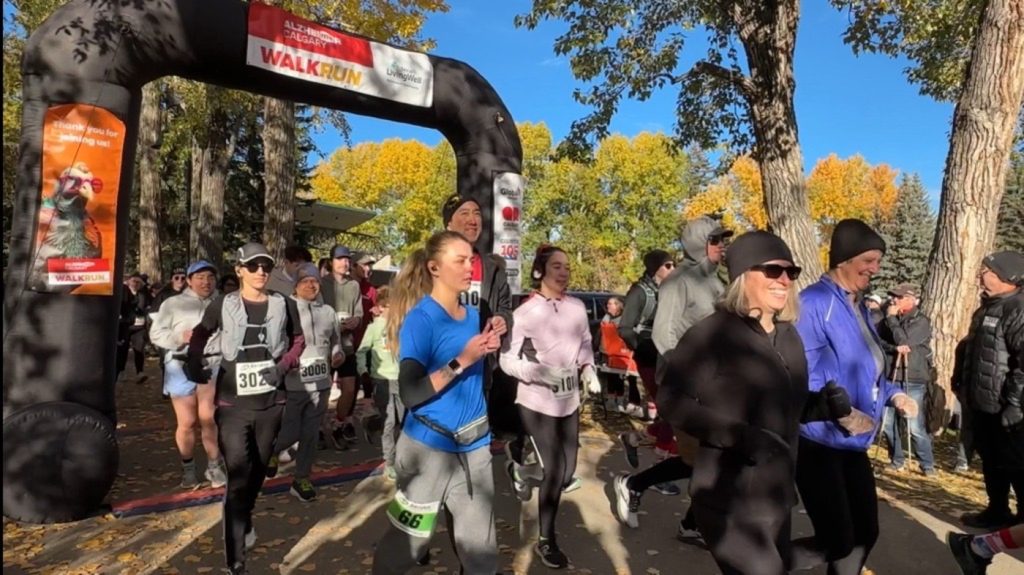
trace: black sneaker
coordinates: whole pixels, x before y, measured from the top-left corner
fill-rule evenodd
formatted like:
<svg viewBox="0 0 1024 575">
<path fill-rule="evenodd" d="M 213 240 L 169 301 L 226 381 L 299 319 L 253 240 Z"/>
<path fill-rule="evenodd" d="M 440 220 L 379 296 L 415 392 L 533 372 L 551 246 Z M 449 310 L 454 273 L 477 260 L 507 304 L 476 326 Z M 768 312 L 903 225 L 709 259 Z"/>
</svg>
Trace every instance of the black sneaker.
<svg viewBox="0 0 1024 575">
<path fill-rule="evenodd" d="M 229 575 L 247 575 L 248 571 L 246 568 L 244 563 L 239 562 L 228 568 Z"/>
<path fill-rule="evenodd" d="M 429 549 L 430 548 L 426 548 L 421 556 L 417 560 L 417 566 L 428 566 L 430 563 L 431 555 Z"/>
<path fill-rule="evenodd" d="M 562 569 L 568 566 L 569 561 L 567 557 L 558 547 L 556 542 L 552 539 L 541 539 L 535 547 L 535 551 L 540 558 L 543 564 L 552 569 Z"/>
<path fill-rule="evenodd" d="M 303 502 L 308 502 L 312 501 L 316 498 L 317 494 L 310 480 L 305 478 L 293 481 L 289 492 Z"/>
<path fill-rule="evenodd" d="M 663 495 L 670 496 L 679 496 L 681 493 L 681 488 L 673 482 L 663 482 L 652 486 L 651 489 Z"/>
<path fill-rule="evenodd" d="M 947 544 L 963 575 L 984 575 L 991 560 L 978 556 L 971 548 L 972 535 L 949 532 L 947 535 Z"/>
<path fill-rule="evenodd" d="M 274 478 L 278 474 L 279 466 L 279 459 L 277 454 L 272 455 L 268 463 L 265 474 L 267 478 Z"/>
<path fill-rule="evenodd" d="M 341 425 L 341 437 L 346 441 L 351 443 L 357 441 L 357 436 L 355 428 L 353 424 L 349 422 L 347 422 Z"/>
<path fill-rule="evenodd" d="M 323 450 L 327 449 L 327 440 L 322 430 L 318 431 L 318 437 L 317 450 Z"/>
<path fill-rule="evenodd" d="M 341 451 L 347 450 L 349 441 L 345 439 L 343 426 L 340 425 L 333 430 L 331 435 L 335 449 Z M 354 429 L 353 431 L 353 442 L 354 440 Z"/>
<path fill-rule="evenodd" d="M 639 468 L 638 448 L 630 442 L 631 433 L 619 433 L 619 440 L 624 450 L 626 459 L 629 466 L 634 469 Z"/>
<path fill-rule="evenodd" d="M 990 530 L 997 530 L 1012 525 L 1015 521 L 1015 516 L 1008 510 L 999 511 L 988 508 L 979 513 L 973 513 L 965 514 L 961 517 L 961 521 L 965 526 L 974 528 Z"/>
</svg>

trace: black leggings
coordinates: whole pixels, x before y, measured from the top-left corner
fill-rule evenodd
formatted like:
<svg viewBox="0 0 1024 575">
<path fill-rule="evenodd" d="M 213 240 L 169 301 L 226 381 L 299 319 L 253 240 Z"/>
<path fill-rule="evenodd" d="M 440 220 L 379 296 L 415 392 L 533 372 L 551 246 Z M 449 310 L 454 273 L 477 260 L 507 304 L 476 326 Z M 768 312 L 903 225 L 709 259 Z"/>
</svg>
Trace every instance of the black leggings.
<svg viewBox="0 0 1024 575">
<path fill-rule="evenodd" d="M 827 575 L 859 575 L 878 537 L 879 531 L 877 494 L 870 461 L 865 452 L 834 449 L 800 437 L 796 473 L 796 481 L 802 501 L 815 530 L 814 537 L 793 541 L 794 553 L 792 569 L 806 569 L 817 563 L 828 563 Z M 802 550 L 817 549 L 820 555 L 817 561 Z"/>
<path fill-rule="evenodd" d="M 137 330 L 131 332 L 124 344 L 118 347 L 118 374 L 122 373 L 126 368 L 129 351 L 132 351 L 134 355 L 134 363 L 136 374 L 140 374 L 144 371 L 145 356 L 146 334 L 146 330 Z"/>
<path fill-rule="evenodd" d="M 263 483 L 268 462 L 273 452 L 273 445 L 281 424 L 284 405 L 276 405 L 263 410 L 252 410 L 243 408 L 219 406 L 214 414 L 218 428 L 218 443 L 227 468 L 227 483 L 223 506 L 225 553 L 226 562 L 229 568 L 245 561 L 244 535 L 252 529 L 252 512 Z"/>
<path fill-rule="evenodd" d="M 563 489 L 571 482 L 576 466 L 578 448 L 579 410 L 565 417 L 554 417 L 533 411 L 519 404 L 518 408 L 526 433 L 531 437 L 544 472 L 543 478 L 538 491 L 540 537 L 548 539 L 555 538 L 555 521 Z"/>
<path fill-rule="evenodd" d="M 786 575 L 790 550 L 790 514 L 788 508 L 780 508 L 776 515 L 753 516 L 739 512 L 731 512 L 695 505 L 691 508 L 695 513 L 700 532 L 723 575 Z"/>
</svg>

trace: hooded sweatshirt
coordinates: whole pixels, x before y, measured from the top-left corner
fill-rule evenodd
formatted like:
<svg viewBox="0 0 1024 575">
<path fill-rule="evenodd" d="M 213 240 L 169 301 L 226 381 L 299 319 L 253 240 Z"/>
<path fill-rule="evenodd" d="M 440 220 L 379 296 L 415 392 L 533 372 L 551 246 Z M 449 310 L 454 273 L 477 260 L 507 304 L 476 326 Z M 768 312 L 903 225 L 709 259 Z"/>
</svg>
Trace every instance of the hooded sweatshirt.
<svg viewBox="0 0 1024 575">
<path fill-rule="evenodd" d="M 708 261 L 706 245 L 711 234 L 722 227 L 719 222 L 704 215 L 687 223 L 682 232 L 681 239 L 684 249 L 684 262 L 661 283 L 658 293 L 658 309 L 655 317 L 652 338 L 659 353 L 663 355 L 674 349 L 688 329 L 714 312 L 716 303 L 725 291 L 725 287 L 718 275 L 718 264 Z"/>
<path fill-rule="evenodd" d="M 187 286 L 182 292 L 166 299 L 161 306 L 160 312 L 155 316 L 149 332 L 151 342 L 164 351 L 164 363 L 172 361 L 176 355 L 178 361 L 183 360 L 189 341 L 184 338 L 185 332 L 194 328 L 201 322 L 206 308 L 218 297 L 216 290 L 207 298 L 202 298 Z M 208 359 L 220 353 L 219 334 L 214 334 L 206 344 L 204 354 Z"/>
<path fill-rule="evenodd" d="M 297 308 L 305 343 L 305 347 L 300 357 L 299 368 L 289 371 L 284 379 L 287 391 L 316 391 L 329 389 L 331 385 L 331 359 L 333 354 L 341 352 L 339 325 L 334 310 L 329 306 L 316 301 L 311 302 L 295 296 L 291 296 Z"/>
</svg>

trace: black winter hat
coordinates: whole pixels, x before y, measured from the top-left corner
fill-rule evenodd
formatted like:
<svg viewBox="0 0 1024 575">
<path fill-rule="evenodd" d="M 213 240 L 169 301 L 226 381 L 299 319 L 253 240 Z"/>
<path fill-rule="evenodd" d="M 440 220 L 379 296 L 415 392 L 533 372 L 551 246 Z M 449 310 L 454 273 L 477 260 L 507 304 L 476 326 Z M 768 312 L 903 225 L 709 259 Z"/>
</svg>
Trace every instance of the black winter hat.
<svg viewBox="0 0 1024 575">
<path fill-rule="evenodd" d="M 643 256 L 645 275 L 653 277 L 661 266 L 667 262 L 672 261 L 671 255 L 665 250 L 656 249 L 648 252 Z"/>
<path fill-rule="evenodd" d="M 863 221 L 855 219 L 846 219 L 839 222 L 834 229 L 831 239 L 829 258 L 829 269 L 834 269 L 840 264 L 870 250 L 879 250 L 885 253 L 886 249 L 886 244 L 883 238 Z"/>
<path fill-rule="evenodd" d="M 1006 283 L 1017 285 L 1024 285 L 1024 254 L 1013 251 L 1001 251 L 989 255 L 983 260 L 983 264 L 991 270 L 1000 279 Z"/>
<path fill-rule="evenodd" d="M 792 253 L 788 246 L 778 235 L 765 231 L 753 231 L 744 234 L 735 239 L 727 249 L 725 259 L 730 283 L 753 267 L 774 260 L 782 260 L 794 265 Z"/>
<path fill-rule="evenodd" d="M 461 206 L 468 202 L 479 203 L 471 197 L 461 196 L 458 194 L 454 194 L 446 200 L 442 207 L 442 216 L 444 228 L 447 227 L 455 213 Z"/>
</svg>

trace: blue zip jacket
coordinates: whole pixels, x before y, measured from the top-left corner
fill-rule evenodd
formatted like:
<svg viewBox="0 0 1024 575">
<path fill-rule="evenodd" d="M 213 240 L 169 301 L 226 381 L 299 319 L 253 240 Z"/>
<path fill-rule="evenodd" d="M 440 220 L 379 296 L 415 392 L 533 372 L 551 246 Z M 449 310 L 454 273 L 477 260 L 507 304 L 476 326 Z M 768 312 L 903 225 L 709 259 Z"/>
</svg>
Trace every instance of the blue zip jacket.
<svg viewBox="0 0 1024 575">
<path fill-rule="evenodd" d="M 796 326 L 804 344 L 809 374 L 809 389 L 813 392 L 821 390 L 828 381 L 834 381 L 848 392 L 853 407 L 871 416 L 877 424 L 872 432 L 850 437 L 836 422 L 816 422 L 800 425 L 800 436 L 832 448 L 864 452 L 871 446 L 885 407 L 891 397 L 899 391 L 877 367 L 868 344 L 864 339 L 855 313 L 861 313 L 877 343 L 878 337 L 868 310 L 862 301 L 855 307 L 850 303 L 846 292 L 825 274 L 820 280 L 802 291 L 800 316 Z"/>
</svg>

